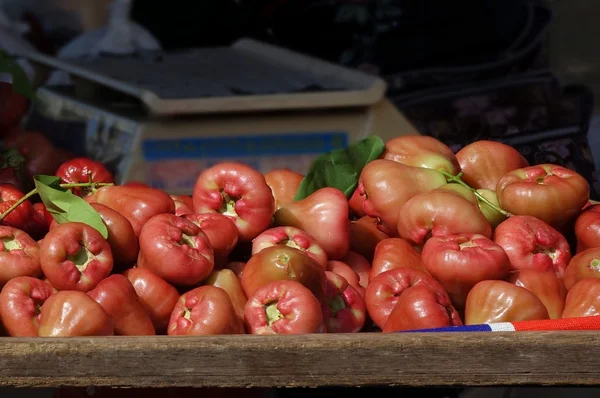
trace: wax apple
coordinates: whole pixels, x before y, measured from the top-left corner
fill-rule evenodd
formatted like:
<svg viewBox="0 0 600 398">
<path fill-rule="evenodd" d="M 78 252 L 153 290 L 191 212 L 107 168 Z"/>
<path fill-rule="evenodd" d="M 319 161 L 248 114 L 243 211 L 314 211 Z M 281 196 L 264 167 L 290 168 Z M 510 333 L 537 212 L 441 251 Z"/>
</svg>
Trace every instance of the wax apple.
<svg viewBox="0 0 600 398">
<path fill-rule="evenodd" d="M 365 196 L 363 207 L 366 214 L 379 220 L 379 228 L 392 237 L 397 236 L 397 222 L 400 209 L 409 199 L 418 194 L 424 193 L 446 184 L 446 179 L 442 173 L 431 169 L 408 166 L 391 160 L 379 159 L 366 164 L 360 175 L 358 189 L 361 195 Z"/>
<path fill-rule="evenodd" d="M 31 202 L 26 200 L 13 210 L 1 221 L 2 225 L 9 226 L 22 230 L 26 230 L 33 216 L 33 208 Z M 0 184 L 0 214 L 2 214 L 24 197 L 24 193 L 20 191 L 11 184 Z"/>
<path fill-rule="evenodd" d="M 39 337 L 74 337 L 97 336 L 109 336 L 114 334 L 114 325 L 113 321 L 106 311 L 93 299 L 83 292 L 77 291 L 62 291 L 54 294 L 49 297 L 42 306 L 39 318 Z"/>
<path fill-rule="evenodd" d="M 363 297 L 356 288 L 350 285 L 345 278 L 332 272 L 326 271 L 327 283 L 327 291 L 325 301 L 322 305 L 322 313 L 327 333 L 355 333 L 360 331 L 364 325 L 366 317 L 366 309 Z"/>
<path fill-rule="evenodd" d="M 511 270 L 530 269 L 541 271 L 552 269 L 561 280 L 571 257 L 569 244 L 562 234 L 543 221 L 531 216 L 512 216 L 498 226 L 494 233 L 494 242 L 502 247 L 508 256 L 511 264 Z"/>
<path fill-rule="evenodd" d="M 238 231 L 236 226 L 230 218 L 218 213 L 204 213 L 187 214 L 182 217 L 196 224 L 205 233 L 209 240 L 210 244 L 213 249 L 214 256 L 215 268 L 219 269 L 225 266 L 228 260 L 229 255 L 238 243 Z"/>
<path fill-rule="evenodd" d="M 415 135 L 411 136 L 403 136 L 397 137 L 386 142 L 386 148 L 382 158 L 395 161 L 410 166 L 426 168 L 437 170 L 442 170 L 451 174 L 457 174 L 460 170 L 459 162 L 451 149 L 446 145 L 440 141 L 432 137 L 423 135 Z"/>
<path fill-rule="evenodd" d="M 371 271 L 371 264 L 366 258 L 355 252 L 349 250 L 348 254 L 341 260 L 345 263 L 359 276 L 359 283 L 361 287 L 366 288 L 369 283 L 369 275 Z"/>
<path fill-rule="evenodd" d="M 459 326 L 463 324 L 458 313 L 449 299 L 448 296 L 423 285 L 417 285 L 404 290 L 398 300 L 382 330 L 385 333 L 407 330 L 444 327 L 451 326 Z"/>
<path fill-rule="evenodd" d="M 367 288 L 365 298 L 367 311 L 374 323 L 381 329 L 383 329 L 390 315 L 403 291 L 412 286 L 424 286 L 444 296 L 446 300 L 450 301 L 450 298 L 441 284 L 431 276 L 423 272 L 410 268 L 395 268 L 380 274 L 372 280 Z"/>
<path fill-rule="evenodd" d="M 246 327 L 249 333 L 260 335 L 283 334 L 307 334 L 325 332 L 320 301 L 303 284 L 290 280 L 278 280 L 263 286 L 250 297 L 245 308 Z"/>
<path fill-rule="evenodd" d="M 27 225 L 24 231 L 28 233 L 33 239 L 38 240 L 42 239 L 46 235 L 50 228 L 50 225 L 54 220 L 53 216 L 47 210 L 45 206 L 42 202 L 34 203 L 32 209 L 33 209 L 30 221 Z"/>
<path fill-rule="evenodd" d="M 535 294 L 542 302 L 545 306 L 551 319 L 555 319 L 560 318 L 564 308 L 567 290 L 564 284 L 552 270 L 544 271 L 540 271 L 529 269 L 522 269 L 522 270 L 510 273 L 507 281 L 511 283 L 524 288 Z"/>
<path fill-rule="evenodd" d="M 595 204 L 585 208 L 579 215 L 576 220 L 574 227 L 577 244 L 577 251 L 580 252 L 589 248 L 593 248 L 600 247 L 600 205 Z"/>
<path fill-rule="evenodd" d="M 476 196 L 473 191 L 465 186 L 455 182 L 451 182 L 441 186 L 441 187 L 434 189 L 437 191 L 449 191 L 458 195 L 462 197 L 470 202 L 474 204 L 478 204 L 478 200 Z"/>
<path fill-rule="evenodd" d="M 271 282 L 279 280 L 292 280 L 300 283 L 308 288 L 320 301 L 325 297 L 326 285 L 325 269 L 318 263 L 304 252 L 287 246 L 279 245 L 266 248 L 251 257 L 244 268 L 241 281 L 244 292 L 248 298 L 254 295 L 257 290 Z"/>
<path fill-rule="evenodd" d="M 350 231 L 350 250 L 359 253 L 370 261 L 373 259 L 376 245 L 384 239 L 388 238 L 388 235 L 381 231 L 377 228 L 378 223 L 377 219 L 367 216 L 351 222 Z"/>
<path fill-rule="evenodd" d="M 566 269 L 564 276 L 564 284 L 567 289 L 571 289 L 579 280 L 587 278 L 600 278 L 600 248 L 590 248 L 578 253 L 574 256 L 573 256 Z"/>
<path fill-rule="evenodd" d="M 139 244 L 138 239 L 132 226 L 128 219 L 118 212 L 104 205 L 97 203 L 92 203 L 91 206 L 97 211 L 107 228 L 108 232 L 107 241 L 111 249 L 115 268 L 119 269 L 123 269 L 134 264 L 139 253 Z"/>
<path fill-rule="evenodd" d="M 456 157 L 460 166 L 461 172 L 463 173 L 462 180 L 474 189 L 479 189 L 496 190 L 496 186 L 503 176 L 513 170 L 528 167 L 529 163 L 519 151 L 511 146 L 497 141 L 485 140 L 477 140 L 467 145 L 456 153 Z"/>
<path fill-rule="evenodd" d="M 263 232 L 253 240 L 252 247 L 252 255 L 254 255 L 267 247 L 271 247 L 277 245 L 285 245 L 302 251 L 315 260 L 326 269 L 328 259 L 327 254 L 324 250 L 311 235 L 300 229 L 293 227 L 274 227 Z"/>
<path fill-rule="evenodd" d="M 168 335 L 209 335 L 240 334 L 244 334 L 244 326 L 241 320 L 237 316 L 228 294 L 223 289 L 212 286 L 203 286 L 194 289 L 182 295 L 178 301 L 172 313 L 168 328 Z"/>
<path fill-rule="evenodd" d="M 244 268 L 245 268 L 246 264 L 245 262 L 238 261 L 234 261 L 228 263 L 226 268 L 232 270 L 237 277 L 240 281 L 242 277 Z"/>
<path fill-rule="evenodd" d="M 514 170 L 506 174 L 497 184 L 496 191 L 500 205 L 504 210 L 517 215 L 528 215 L 538 218 L 556 228 L 561 228 L 576 218 L 580 211 L 589 200 L 590 188 L 586 179 L 575 171 L 561 166 L 550 164 L 542 164 Z"/>
<path fill-rule="evenodd" d="M 475 234 L 458 234 L 444 237 L 433 237 L 425 243 L 422 253 L 422 260 L 425 267 L 434 278 L 439 281 L 448 293 L 455 307 L 461 310 L 464 309 L 467 296 L 472 288 L 478 283 L 485 280 L 504 279 L 508 274 L 510 267 L 509 258 L 501 247 L 483 235 Z"/>
<path fill-rule="evenodd" d="M 137 263 L 137 267 L 149 269 L 168 282 L 176 285 L 191 286 L 199 283 L 208 277 L 214 268 L 214 253 L 208 237 L 197 225 L 186 219 L 170 214 L 159 214 L 147 221 L 140 234 L 140 250 Z"/>
<path fill-rule="evenodd" d="M 214 270 L 204 283 L 206 285 L 214 286 L 225 290 L 229 297 L 238 317 L 243 321 L 245 307 L 247 300 L 240 281 L 233 271 L 229 269 Z"/>
<path fill-rule="evenodd" d="M 304 176 L 301 174 L 288 169 L 274 169 L 264 174 L 265 181 L 271 190 L 275 201 L 275 208 L 278 209 L 282 206 L 292 203 Z"/>
<path fill-rule="evenodd" d="M 363 206 L 365 199 L 366 199 L 364 195 L 361 195 L 359 190 L 355 189 L 349 201 L 349 204 L 351 212 L 355 217 L 362 217 L 366 216 Z"/>
<path fill-rule="evenodd" d="M 378 275 L 391 269 L 404 267 L 416 269 L 422 272 L 429 273 L 424 267 L 421 254 L 410 241 L 400 238 L 390 238 L 380 241 L 376 247 L 371 270 L 369 274 L 369 280 L 373 280 Z"/>
<path fill-rule="evenodd" d="M 213 212 L 218 212 L 232 219 L 237 227 L 239 234 L 239 239 L 243 241 L 250 241 L 270 226 L 275 208 L 275 201 L 271 190 L 262 174 L 248 165 L 235 162 L 222 162 L 203 171 L 199 176 L 195 184 L 193 196 L 194 208 L 196 213 Z"/>
<path fill-rule="evenodd" d="M 150 270 L 135 267 L 126 270 L 123 274 L 129 281 L 133 287 L 138 297 L 148 313 L 151 319 L 157 333 L 163 333 L 167 327 L 173 310 L 180 296 L 176 288 L 171 285 Z"/>
<path fill-rule="evenodd" d="M 38 243 L 34 240 L 26 233 L 18 229 L 12 227 L 0 225 L 0 288 L 13 278 L 23 276 L 39 277 L 42 273 L 40 263 L 40 249 Z"/>
<path fill-rule="evenodd" d="M 600 279 L 594 278 L 587 278 L 578 281 L 569 291 L 567 295 L 563 312 L 561 318 L 570 318 L 594 316 L 600 315 Z"/>
<path fill-rule="evenodd" d="M 483 201 L 478 201 L 478 205 L 480 210 L 483 214 L 494 230 L 500 223 L 506 220 L 506 216 L 501 213 Z M 491 203 L 501 209 L 495 190 L 479 189 L 476 191 L 480 194 Z"/>
<path fill-rule="evenodd" d="M 101 163 L 92 159 L 84 157 L 79 157 L 67 161 L 61 164 L 54 175 L 60 177 L 63 183 L 68 184 L 92 182 L 101 183 L 115 183 L 114 178 L 111 172 Z M 93 192 L 93 187 L 75 187 L 70 189 L 76 196 L 87 196 Z"/>
<path fill-rule="evenodd" d="M 549 319 L 549 315 L 545 306 L 539 298 L 532 292 L 522 287 L 510 283 L 506 281 L 496 280 L 489 280 L 479 282 L 472 288 L 467 297 L 465 309 L 465 324 L 469 325 L 491 323 Z"/>
<path fill-rule="evenodd" d="M 138 297 L 134 288 L 130 282 L 125 276 L 118 274 L 114 274 L 101 281 L 95 288 L 88 292 L 88 295 L 101 305 L 113 322 L 115 335 L 135 336 L 148 335 L 156 335 L 155 329 L 149 314 L 144 306 Z"/>
<path fill-rule="evenodd" d="M 170 196 L 174 203 L 175 207 L 175 215 L 180 216 L 188 214 L 194 214 L 194 209 L 193 200 L 191 196 L 187 195 L 170 195 Z"/>
<path fill-rule="evenodd" d="M 414 196 L 403 205 L 400 211 L 397 224 L 397 228 L 399 236 L 416 244 L 423 244 L 429 236 L 439 237 L 463 233 L 476 234 L 491 238 L 492 234 L 491 226 L 479 208 L 477 204 L 470 202 L 459 194 L 446 190 L 432 190 L 432 191 Z"/>
<path fill-rule="evenodd" d="M 160 214 L 168 213 L 175 214 L 175 204 L 169 195 L 161 190 L 148 187 L 134 186 L 105 186 L 98 189 L 94 194 L 84 197 L 88 203 L 100 203 L 118 212 L 128 219 L 132 226 L 138 238 L 144 224 L 154 216 Z"/>
<path fill-rule="evenodd" d="M 0 319 L 5 329 L 9 336 L 18 337 L 37 337 L 39 334 L 39 323 L 40 309 L 47 299 L 57 291 L 52 286 L 36 278 L 25 276 L 12 278 L 3 288 L 0 294 Z"/>
<path fill-rule="evenodd" d="M 53 175 L 56 171 L 60 163 L 57 150 L 46 135 L 38 131 L 27 131 L 15 129 L 16 133 L 5 139 L 3 143 L 6 148 L 16 148 L 25 157 L 24 170 L 29 177 L 32 178 L 37 175 Z"/>
<path fill-rule="evenodd" d="M 337 260 L 330 260 L 327 264 L 327 271 L 332 272 L 343 277 L 348 283 L 350 285 L 356 288 L 362 293 L 360 289 L 364 290 L 360 284 L 359 275 L 349 266 L 345 263 Z"/>
<path fill-rule="evenodd" d="M 350 228 L 348 200 L 342 192 L 335 188 L 326 187 L 318 190 L 302 200 L 281 207 L 275 214 L 275 223 L 280 226 L 291 226 L 304 231 L 313 237 L 318 244 L 324 249 L 329 259 L 338 260 L 347 255 L 350 245 Z"/>
<path fill-rule="evenodd" d="M 44 238 L 40 247 L 40 262 L 42 271 L 52 285 L 59 290 L 70 290 L 86 292 L 96 287 L 98 283 L 109 275 L 113 268 L 113 258 L 110 245 L 97 230 L 87 224 L 76 222 L 67 222 L 52 229 Z"/>
</svg>

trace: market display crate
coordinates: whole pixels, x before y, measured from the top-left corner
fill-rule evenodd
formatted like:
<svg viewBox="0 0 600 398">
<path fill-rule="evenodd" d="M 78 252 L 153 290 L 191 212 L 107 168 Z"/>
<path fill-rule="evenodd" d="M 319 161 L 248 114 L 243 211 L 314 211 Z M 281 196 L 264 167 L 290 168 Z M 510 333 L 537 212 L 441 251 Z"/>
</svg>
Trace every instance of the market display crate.
<svg viewBox="0 0 600 398">
<path fill-rule="evenodd" d="M 299 387 L 388 385 L 421 387 L 428 386 L 559 385 L 600 385 L 600 333 L 593 331 L 569 331 L 563 332 L 474 333 L 414 333 L 382 334 L 374 333 L 283 336 L 135 337 L 117 337 L 37 339 L 0 338 L 0 385 L 25 387 L 60 386 L 169 387 Z"/>
</svg>

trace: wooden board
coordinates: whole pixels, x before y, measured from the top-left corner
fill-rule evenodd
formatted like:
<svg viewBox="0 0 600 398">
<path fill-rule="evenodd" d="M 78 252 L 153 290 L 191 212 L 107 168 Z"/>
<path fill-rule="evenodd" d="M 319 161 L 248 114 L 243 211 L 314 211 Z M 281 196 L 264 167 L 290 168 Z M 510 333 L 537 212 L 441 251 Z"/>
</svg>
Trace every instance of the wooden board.
<svg viewBox="0 0 600 398">
<path fill-rule="evenodd" d="M 279 336 L 270 336 L 144 337 L 74 338 L 66 339 L 34 339 L 0 338 L 0 385 L 27 387 L 87 386 L 165 387 L 169 386 L 268 387 L 371 386 L 379 385 L 424 386 L 557 385 L 600 385 L 600 332 L 517 332 L 509 333 L 378 334 Z"/>
</svg>

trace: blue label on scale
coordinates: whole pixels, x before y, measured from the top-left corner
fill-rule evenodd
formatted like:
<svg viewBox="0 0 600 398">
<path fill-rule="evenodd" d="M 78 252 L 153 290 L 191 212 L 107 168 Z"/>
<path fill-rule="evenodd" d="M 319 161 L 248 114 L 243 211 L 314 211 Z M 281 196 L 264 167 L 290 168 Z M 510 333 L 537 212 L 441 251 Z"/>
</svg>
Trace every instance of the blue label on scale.
<svg viewBox="0 0 600 398">
<path fill-rule="evenodd" d="M 218 137 L 203 137 L 172 139 L 152 139 L 144 140 L 142 144 L 143 157 L 147 161 L 154 161 L 168 159 L 193 159 L 278 156 L 284 155 L 317 154 L 329 152 L 336 149 L 345 148 L 348 144 L 348 134 L 344 132 L 317 132 L 313 133 L 299 133 Z"/>
</svg>

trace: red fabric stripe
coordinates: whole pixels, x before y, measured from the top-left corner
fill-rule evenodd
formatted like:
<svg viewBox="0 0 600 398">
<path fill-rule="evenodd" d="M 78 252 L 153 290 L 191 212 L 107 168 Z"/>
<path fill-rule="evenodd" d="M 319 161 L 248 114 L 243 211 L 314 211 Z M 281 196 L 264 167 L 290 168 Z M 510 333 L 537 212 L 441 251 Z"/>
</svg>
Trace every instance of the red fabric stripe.
<svg viewBox="0 0 600 398">
<path fill-rule="evenodd" d="M 522 321 L 512 323 L 515 328 L 515 331 L 549 331 L 572 330 L 600 330 L 600 316 L 591 316 L 589 317 L 571 318 L 548 320 Z"/>
</svg>

